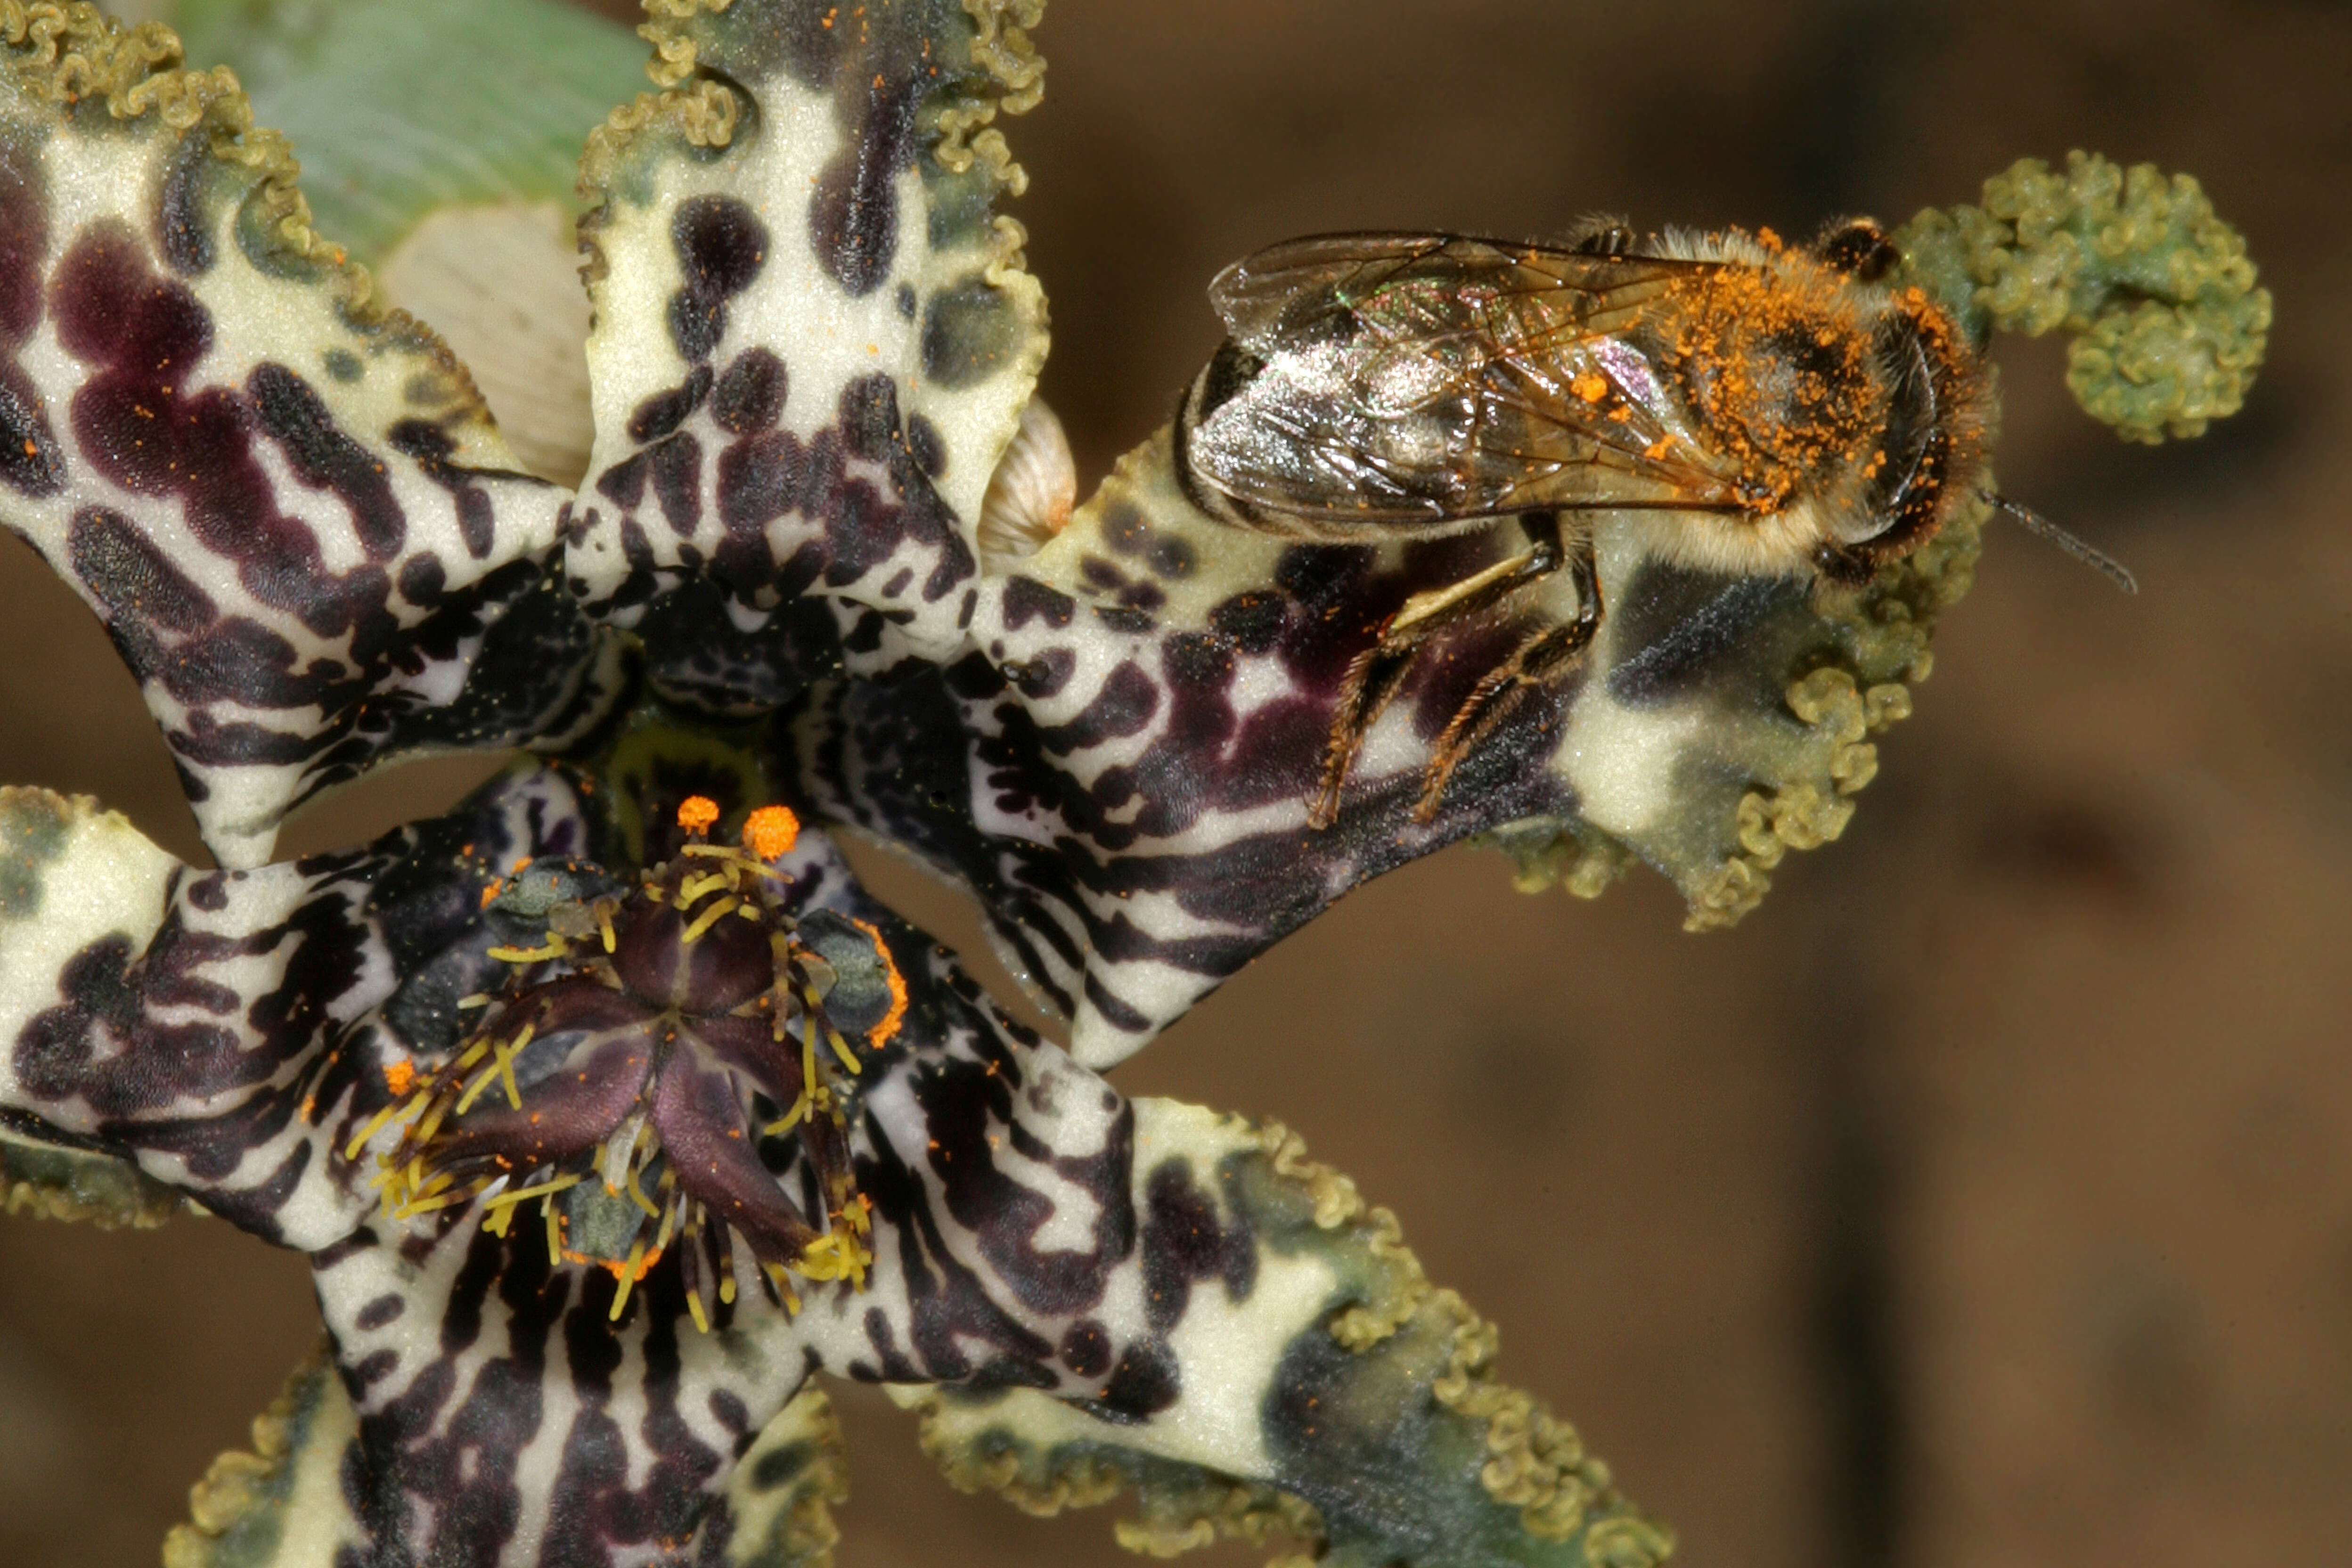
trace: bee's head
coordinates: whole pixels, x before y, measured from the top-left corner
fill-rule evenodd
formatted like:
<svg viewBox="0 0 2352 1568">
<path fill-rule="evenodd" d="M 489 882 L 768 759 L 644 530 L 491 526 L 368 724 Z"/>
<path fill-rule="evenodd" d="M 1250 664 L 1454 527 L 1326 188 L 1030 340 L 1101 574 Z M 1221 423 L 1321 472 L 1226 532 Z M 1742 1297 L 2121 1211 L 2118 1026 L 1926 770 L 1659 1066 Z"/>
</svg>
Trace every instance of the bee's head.
<svg viewBox="0 0 2352 1568">
<path fill-rule="evenodd" d="M 1901 259 L 1900 252 L 1887 237 L 1882 226 L 1873 218 L 1857 217 L 1835 220 L 1824 227 L 1809 247 L 1815 258 L 1832 270 L 1864 283 L 1880 282 Z"/>
<path fill-rule="evenodd" d="M 1987 384 L 1982 367 L 1948 316 L 1916 288 L 1892 292 L 1873 332 L 1873 348 L 1885 394 L 1876 441 L 1864 468 L 1853 535 L 1823 542 L 1814 563 L 1823 574 L 1847 582 L 1866 581 L 1883 563 L 1906 556 L 1926 543 L 1978 488 L 1982 464 Z M 1817 242 L 1827 254 L 1860 255 L 1865 231 L 1891 253 L 1874 224 L 1843 225 Z"/>
</svg>

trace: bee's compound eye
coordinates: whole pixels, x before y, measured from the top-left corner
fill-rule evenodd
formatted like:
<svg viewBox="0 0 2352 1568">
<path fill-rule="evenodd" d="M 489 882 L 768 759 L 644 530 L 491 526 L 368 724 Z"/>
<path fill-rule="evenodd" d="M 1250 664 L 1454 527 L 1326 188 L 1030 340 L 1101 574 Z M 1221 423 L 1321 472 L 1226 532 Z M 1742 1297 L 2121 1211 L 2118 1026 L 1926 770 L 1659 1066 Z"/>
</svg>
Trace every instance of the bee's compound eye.
<svg viewBox="0 0 2352 1568">
<path fill-rule="evenodd" d="M 1864 282 L 1875 282 L 1886 275 L 1900 260 L 1900 253 L 1874 219 L 1859 218 L 1832 223 L 1815 242 L 1815 252 L 1826 266 Z"/>
</svg>

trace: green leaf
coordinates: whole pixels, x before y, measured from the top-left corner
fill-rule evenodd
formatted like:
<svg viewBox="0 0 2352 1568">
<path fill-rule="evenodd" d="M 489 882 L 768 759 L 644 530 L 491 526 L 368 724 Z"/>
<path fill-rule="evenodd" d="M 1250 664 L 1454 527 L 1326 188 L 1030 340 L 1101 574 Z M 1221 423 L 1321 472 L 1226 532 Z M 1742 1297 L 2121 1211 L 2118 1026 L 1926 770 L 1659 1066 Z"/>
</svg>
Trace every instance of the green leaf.
<svg viewBox="0 0 2352 1568">
<path fill-rule="evenodd" d="M 256 106 L 256 118 L 289 136 L 303 165 L 302 184 L 320 227 L 365 262 L 379 262 L 424 216 L 446 206 L 557 201 L 572 211 L 578 154 L 587 132 L 644 86 L 645 45 L 625 28 L 551 0 L 181 0 L 162 16 L 180 33 L 192 64 L 231 66 Z"/>
</svg>

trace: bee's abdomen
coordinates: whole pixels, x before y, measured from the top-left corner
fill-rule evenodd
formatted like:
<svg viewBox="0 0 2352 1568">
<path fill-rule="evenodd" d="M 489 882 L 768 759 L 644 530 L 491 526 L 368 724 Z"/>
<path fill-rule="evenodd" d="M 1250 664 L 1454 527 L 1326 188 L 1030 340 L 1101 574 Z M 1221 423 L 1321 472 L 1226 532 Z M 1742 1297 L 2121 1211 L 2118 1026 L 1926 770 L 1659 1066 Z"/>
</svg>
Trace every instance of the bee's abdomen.
<svg viewBox="0 0 2352 1568">
<path fill-rule="evenodd" d="M 1227 337 L 1180 398 L 1172 427 L 1172 456 L 1175 479 L 1188 500 L 1201 511 L 1236 527 L 1263 528 L 1265 521 L 1258 509 L 1202 479 L 1192 461 L 1192 445 L 1201 425 L 1249 384 L 1265 367 L 1265 362 Z"/>
</svg>

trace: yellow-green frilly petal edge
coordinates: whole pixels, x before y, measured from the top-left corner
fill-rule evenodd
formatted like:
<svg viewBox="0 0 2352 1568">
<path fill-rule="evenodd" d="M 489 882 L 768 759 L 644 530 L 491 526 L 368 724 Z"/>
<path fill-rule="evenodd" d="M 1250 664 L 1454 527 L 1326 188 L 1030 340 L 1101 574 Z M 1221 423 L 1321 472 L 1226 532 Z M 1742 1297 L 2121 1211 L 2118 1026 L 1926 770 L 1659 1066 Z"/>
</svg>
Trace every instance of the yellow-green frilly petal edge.
<svg viewBox="0 0 2352 1568">
<path fill-rule="evenodd" d="M 2076 150 L 2059 172 L 2037 159 L 2024 159 L 1986 183 L 1980 205 L 1923 212 L 1894 237 L 1912 277 L 1957 312 L 1979 340 L 1995 329 L 2038 336 L 2057 329 L 2069 333 L 2067 384 L 2080 405 L 2126 440 L 2146 443 L 2201 435 L 2210 421 L 2238 411 L 2264 354 L 2273 308 L 2239 232 L 2220 217 L 2196 179 L 2144 163 L 2126 169 L 2103 157 Z"/>
<path fill-rule="evenodd" d="M 365 1541 L 341 1489 L 344 1450 L 359 1435 L 355 1414 L 324 1344 L 291 1375 L 282 1393 L 252 1425 L 252 1448 L 224 1453 L 191 1491 L 191 1521 L 173 1527 L 163 1546 L 163 1568 L 314 1568 L 335 1561 L 339 1548 Z M 723 1559 L 730 1568 L 824 1568 L 839 1537 L 829 1510 L 847 1497 L 846 1466 L 837 1424 L 821 1390 L 805 1386 L 762 1431 L 733 1471 L 721 1503 L 702 1527 L 727 1535 Z"/>
</svg>

